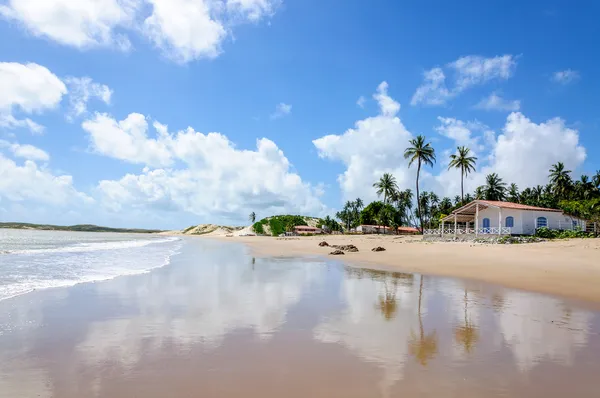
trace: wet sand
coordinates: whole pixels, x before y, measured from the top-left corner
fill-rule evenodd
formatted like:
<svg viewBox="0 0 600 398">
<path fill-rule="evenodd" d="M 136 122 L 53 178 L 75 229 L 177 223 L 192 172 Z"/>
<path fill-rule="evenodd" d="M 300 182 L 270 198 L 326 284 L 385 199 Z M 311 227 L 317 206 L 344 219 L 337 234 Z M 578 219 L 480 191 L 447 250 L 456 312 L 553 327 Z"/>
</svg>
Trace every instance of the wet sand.
<svg viewBox="0 0 600 398">
<path fill-rule="evenodd" d="M 329 243 L 339 245 L 354 244 L 359 249 L 359 253 L 347 253 L 338 259 L 360 265 L 380 266 L 388 269 L 442 276 L 468 278 L 515 288 L 591 301 L 600 302 L 600 239 L 579 239 L 515 245 L 484 245 L 486 244 L 425 242 L 419 237 L 379 236 L 375 235 L 357 236 L 321 236 L 292 238 L 250 237 L 231 237 L 213 236 L 207 237 L 244 243 L 249 246 L 257 256 L 273 256 L 280 257 L 306 255 L 328 256 L 332 249 L 327 247 L 319 247 L 318 242 L 325 240 Z M 371 249 L 378 246 L 385 247 L 386 252 L 372 252 Z"/>
<path fill-rule="evenodd" d="M 317 398 L 426 397 L 597 397 L 600 389 L 600 314 L 591 306 L 579 302 L 471 281 L 352 267 L 324 258 L 256 258 L 241 244 L 191 238 L 170 265 L 143 275 L 122 277 L 108 281 L 40 291 L 0 302 L 0 397 L 122 398 L 205 397 Z"/>
</svg>

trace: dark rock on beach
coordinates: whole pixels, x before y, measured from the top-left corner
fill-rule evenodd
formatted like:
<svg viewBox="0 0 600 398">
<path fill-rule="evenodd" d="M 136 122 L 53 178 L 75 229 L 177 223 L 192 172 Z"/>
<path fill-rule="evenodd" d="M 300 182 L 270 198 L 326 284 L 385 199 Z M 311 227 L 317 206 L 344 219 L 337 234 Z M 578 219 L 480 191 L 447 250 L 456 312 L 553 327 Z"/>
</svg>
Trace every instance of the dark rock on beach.
<svg viewBox="0 0 600 398">
<path fill-rule="evenodd" d="M 380 247 L 376 247 L 371 250 L 374 252 L 378 252 L 385 251 L 386 249 L 382 247 L 378 246 Z"/>
<path fill-rule="evenodd" d="M 318 244 L 321 247 L 326 247 L 330 245 L 325 241 L 323 241 Z"/>
<path fill-rule="evenodd" d="M 330 255 L 345 255 L 345 253 L 341 250 L 337 249 L 330 253 Z"/>
</svg>

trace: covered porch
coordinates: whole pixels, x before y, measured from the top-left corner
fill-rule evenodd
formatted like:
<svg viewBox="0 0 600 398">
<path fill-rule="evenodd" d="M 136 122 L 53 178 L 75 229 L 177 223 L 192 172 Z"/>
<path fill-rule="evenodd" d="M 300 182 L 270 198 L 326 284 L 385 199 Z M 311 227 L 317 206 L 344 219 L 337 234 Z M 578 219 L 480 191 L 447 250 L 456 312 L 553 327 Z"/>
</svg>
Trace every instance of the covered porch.
<svg viewBox="0 0 600 398">
<path fill-rule="evenodd" d="M 503 214 L 502 207 L 493 205 L 488 203 L 481 203 L 478 201 L 474 201 L 456 210 L 451 214 L 441 219 L 441 223 L 440 228 L 431 230 L 423 230 L 424 235 L 450 236 L 467 235 L 475 235 L 473 236 L 483 235 L 487 236 L 492 235 L 512 235 L 512 227 L 503 226 Z M 484 218 L 488 222 L 485 226 L 480 217 L 480 211 L 485 211 L 488 216 L 492 209 L 497 212 L 498 222 L 497 226 L 492 226 L 488 218 Z"/>
</svg>

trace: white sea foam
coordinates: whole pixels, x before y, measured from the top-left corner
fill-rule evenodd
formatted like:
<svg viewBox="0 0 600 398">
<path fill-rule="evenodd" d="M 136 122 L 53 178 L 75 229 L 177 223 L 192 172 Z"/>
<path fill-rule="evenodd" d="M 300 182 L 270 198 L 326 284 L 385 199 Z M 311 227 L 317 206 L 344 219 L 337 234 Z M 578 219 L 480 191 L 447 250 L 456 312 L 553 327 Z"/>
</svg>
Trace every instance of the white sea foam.
<svg viewBox="0 0 600 398">
<path fill-rule="evenodd" d="M 27 232 L 15 231 L 10 234 L 0 235 L 0 251 L 6 252 L 0 256 L 0 301 L 36 290 L 70 286 L 82 283 L 97 282 L 112 279 L 120 276 L 142 274 L 169 264 L 172 256 L 177 253 L 184 242 L 178 237 L 160 237 L 152 238 L 136 235 L 108 234 L 104 235 L 85 233 L 63 234 L 35 231 Z"/>
</svg>

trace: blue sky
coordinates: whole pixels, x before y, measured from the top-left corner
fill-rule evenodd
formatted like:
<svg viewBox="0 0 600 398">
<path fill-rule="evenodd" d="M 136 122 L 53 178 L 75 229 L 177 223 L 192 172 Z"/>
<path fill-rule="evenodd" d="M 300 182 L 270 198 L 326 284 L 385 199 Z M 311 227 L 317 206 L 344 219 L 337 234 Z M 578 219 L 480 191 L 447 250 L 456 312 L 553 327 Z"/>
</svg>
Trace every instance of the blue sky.
<svg viewBox="0 0 600 398">
<path fill-rule="evenodd" d="M 360 196 L 368 200 L 376 198 L 370 184 L 383 172 L 393 172 L 405 189 L 414 187 L 414 172 L 401 157 L 409 138 L 424 133 L 438 151 L 438 164 L 424 175 L 423 186 L 442 195 L 457 195 L 460 181 L 455 173 L 445 171 L 448 155 L 458 145 L 469 145 L 481 161 L 466 185 L 471 189 L 482 183 L 485 173 L 498 172 L 505 180 L 522 186 L 543 184 L 550 164 L 562 160 L 578 175 L 600 169 L 598 157 L 600 118 L 597 114 L 599 81 L 596 71 L 599 5 L 589 0 L 574 7 L 565 1 L 545 2 L 492 1 L 432 2 L 273 0 L 0 0 L 0 116 L 0 218 L 4 221 L 51 222 L 65 224 L 88 222 L 107 225 L 176 228 L 207 222 L 243 224 L 250 210 L 262 215 L 285 212 L 321 215 L 333 213 L 345 200 Z M 153 123 L 168 127 L 160 134 Z M 44 127 L 32 129 L 25 119 Z"/>
</svg>

